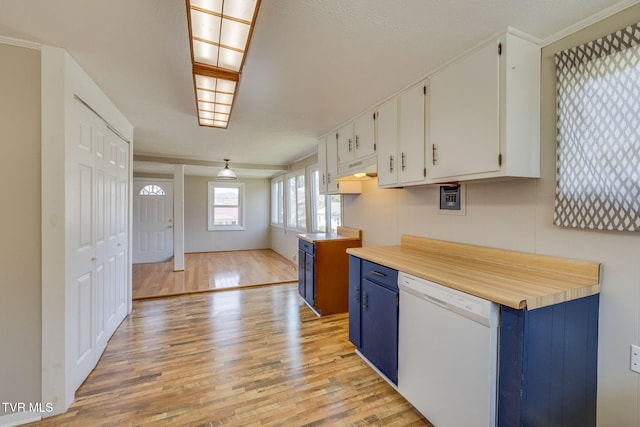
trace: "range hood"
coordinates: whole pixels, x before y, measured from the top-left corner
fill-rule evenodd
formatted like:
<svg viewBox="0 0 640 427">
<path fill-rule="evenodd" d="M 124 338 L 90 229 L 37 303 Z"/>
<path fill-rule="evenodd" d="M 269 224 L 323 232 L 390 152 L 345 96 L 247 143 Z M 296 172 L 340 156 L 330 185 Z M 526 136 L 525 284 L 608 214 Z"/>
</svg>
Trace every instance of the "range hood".
<svg viewBox="0 0 640 427">
<path fill-rule="evenodd" d="M 340 165 L 338 168 L 338 180 L 349 180 L 368 179 L 377 176 L 377 155 L 373 155 L 365 158 L 355 160 L 346 164 Z"/>
</svg>

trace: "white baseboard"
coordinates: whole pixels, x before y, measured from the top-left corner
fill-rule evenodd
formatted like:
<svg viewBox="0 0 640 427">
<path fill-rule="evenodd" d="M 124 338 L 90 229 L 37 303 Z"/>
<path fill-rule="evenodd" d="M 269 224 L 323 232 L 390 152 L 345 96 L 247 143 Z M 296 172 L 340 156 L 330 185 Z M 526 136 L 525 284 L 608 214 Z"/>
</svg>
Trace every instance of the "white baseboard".
<svg viewBox="0 0 640 427">
<path fill-rule="evenodd" d="M 42 415 L 39 413 L 33 412 L 18 412 L 0 416 L 0 427 L 11 427 L 42 420 Z"/>
</svg>

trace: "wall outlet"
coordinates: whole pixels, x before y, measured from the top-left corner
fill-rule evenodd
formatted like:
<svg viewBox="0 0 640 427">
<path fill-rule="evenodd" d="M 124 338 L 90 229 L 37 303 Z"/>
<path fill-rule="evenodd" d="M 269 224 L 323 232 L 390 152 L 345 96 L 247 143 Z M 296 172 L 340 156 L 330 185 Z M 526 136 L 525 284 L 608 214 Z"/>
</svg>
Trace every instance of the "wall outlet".
<svg viewBox="0 0 640 427">
<path fill-rule="evenodd" d="M 635 345 L 631 345 L 631 358 L 630 369 L 635 372 L 640 373 L 640 346 Z"/>
</svg>

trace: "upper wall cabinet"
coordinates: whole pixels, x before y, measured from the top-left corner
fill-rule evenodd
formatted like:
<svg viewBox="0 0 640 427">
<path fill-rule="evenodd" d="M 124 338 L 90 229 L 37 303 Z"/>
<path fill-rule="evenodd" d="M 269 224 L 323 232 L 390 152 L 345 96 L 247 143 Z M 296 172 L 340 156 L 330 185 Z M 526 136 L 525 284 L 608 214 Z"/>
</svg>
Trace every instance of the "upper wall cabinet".
<svg viewBox="0 0 640 427">
<path fill-rule="evenodd" d="M 426 174 L 427 155 L 425 134 L 426 124 L 426 116 L 425 112 L 427 92 L 427 82 L 422 82 L 407 89 L 398 96 L 387 101 L 379 106 L 377 110 L 378 182 L 379 187 L 394 187 L 423 184 L 427 181 Z"/>
<path fill-rule="evenodd" d="M 337 144 L 334 133 L 325 138 L 321 138 L 318 142 L 318 160 L 320 177 L 319 175 L 319 190 L 320 194 L 333 194 L 338 192 L 337 169 Z"/>
<path fill-rule="evenodd" d="M 539 156 L 540 152 L 539 135 L 540 47 L 532 42 L 512 33 L 507 33 L 490 41 L 446 66 L 430 76 L 429 116 L 430 120 L 429 131 L 432 157 L 429 172 L 429 183 L 500 177 L 539 177 Z"/>
<path fill-rule="evenodd" d="M 342 175 L 352 170 L 355 170 L 370 163 L 375 163 L 376 146 L 375 141 L 375 115 L 373 110 L 360 116 L 353 121 L 342 127 L 337 131 L 338 157 L 339 172 Z M 365 160 L 371 160 L 369 163 Z"/>
<path fill-rule="evenodd" d="M 336 134 L 331 134 L 325 138 L 321 138 L 318 142 L 319 194 L 357 194 L 361 193 L 361 183 L 358 181 L 344 181 L 341 183 L 337 180 L 338 174 L 337 145 Z"/>
</svg>

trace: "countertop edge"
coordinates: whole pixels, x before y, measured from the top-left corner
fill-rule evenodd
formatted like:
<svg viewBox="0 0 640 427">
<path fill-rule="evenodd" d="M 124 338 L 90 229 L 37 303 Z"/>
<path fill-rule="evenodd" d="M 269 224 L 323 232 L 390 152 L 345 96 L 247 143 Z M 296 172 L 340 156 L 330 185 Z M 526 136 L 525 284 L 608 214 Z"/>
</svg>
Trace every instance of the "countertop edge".
<svg viewBox="0 0 640 427">
<path fill-rule="evenodd" d="M 328 235 L 325 233 L 304 233 L 296 235 L 298 238 L 306 241 L 310 243 L 316 243 L 326 241 L 357 241 L 362 239 L 358 237 L 347 236 L 334 234 Z"/>
<path fill-rule="evenodd" d="M 527 309 L 531 310 L 597 294 L 600 292 L 600 282 L 584 283 L 573 286 L 569 286 L 565 289 L 554 289 L 545 292 L 544 288 L 552 288 L 540 283 L 540 290 L 545 293 L 533 292 L 511 292 L 515 295 L 505 295 L 504 290 L 487 288 L 479 291 L 471 286 L 465 286 L 460 279 L 453 278 L 450 280 L 443 278 L 442 273 L 432 275 L 424 274 L 419 265 L 416 269 L 414 265 L 385 257 L 384 253 L 397 257 L 401 251 L 407 251 L 413 254 L 420 254 L 429 255 L 429 251 L 405 248 L 399 245 L 393 246 L 371 247 L 351 248 L 346 250 L 348 254 L 426 279 L 460 291 L 464 292 L 516 309 Z M 571 281 L 573 277 L 563 273 L 557 273 L 555 278 Z M 521 268 L 522 274 L 536 274 L 535 270 Z M 510 278 L 496 275 L 496 282 L 504 282 Z M 520 280 L 514 276 L 513 281 Z M 540 272 L 548 273 L 547 269 Z M 463 257 L 456 257 L 463 261 Z M 487 260 L 487 265 L 492 264 Z"/>
</svg>

